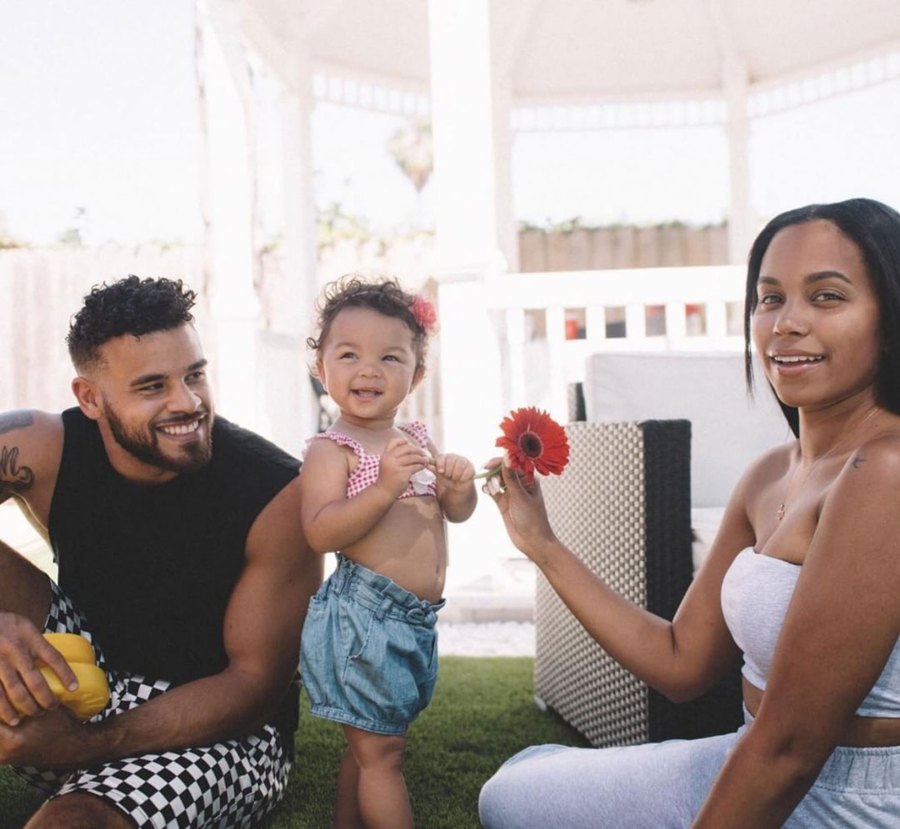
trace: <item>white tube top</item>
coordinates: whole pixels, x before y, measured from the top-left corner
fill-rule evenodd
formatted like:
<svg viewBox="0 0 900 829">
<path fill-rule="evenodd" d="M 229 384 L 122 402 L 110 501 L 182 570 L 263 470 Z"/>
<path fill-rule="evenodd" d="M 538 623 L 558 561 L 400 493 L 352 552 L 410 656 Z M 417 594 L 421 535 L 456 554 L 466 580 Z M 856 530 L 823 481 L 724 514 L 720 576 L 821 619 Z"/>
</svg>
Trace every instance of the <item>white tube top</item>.
<svg viewBox="0 0 900 829">
<path fill-rule="evenodd" d="M 731 635 L 744 655 L 742 674 L 754 686 L 765 689 L 776 645 L 800 571 L 800 566 L 770 556 L 758 554 L 751 548 L 746 548 L 735 558 L 722 583 L 721 598 L 723 614 Z M 857 711 L 857 716 L 900 718 L 900 640 L 898 640 L 880 676 Z"/>
</svg>

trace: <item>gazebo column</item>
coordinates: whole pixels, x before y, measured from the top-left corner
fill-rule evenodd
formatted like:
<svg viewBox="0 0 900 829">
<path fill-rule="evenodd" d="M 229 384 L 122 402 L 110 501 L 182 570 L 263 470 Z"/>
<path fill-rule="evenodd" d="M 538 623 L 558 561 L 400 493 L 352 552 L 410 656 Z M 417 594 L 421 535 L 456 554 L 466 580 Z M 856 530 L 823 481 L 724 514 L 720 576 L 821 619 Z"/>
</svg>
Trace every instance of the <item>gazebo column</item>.
<svg viewBox="0 0 900 829">
<path fill-rule="evenodd" d="M 312 65 L 306 39 L 298 41 L 292 51 L 289 77 L 282 79 L 282 93 L 278 102 L 283 152 L 283 177 L 284 221 L 283 244 L 277 284 L 270 286 L 270 330 L 262 334 L 266 358 L 261 368 L 265 381 L 265 405 L 272 423 L 272 435 L 277 442 L 296 454 L 301 452 L 305 440 L 317 430 L 317 405 L 306 367 L 309 360 L 305 342 L 312 329 L 312 310 L 318 292 L 311 142 L 311 117 L 314 105 L 312 90 Z"/>
<path fill-rule="evenodd" d="M 254 262 L 253 234 L 255 197 L 252 159 L 252 125 L 249 119 L 249 81 L 240 38 L 238 5 L 216 3 L 208 9 L 199 4 L 202 57 L 198 64 L 201 78 L 207 176 L 206 209 L 206 260 L 210 290 L 209 302 L 216 356 L 211 360 L 218 410 L 229 419 L 249 428 L 265 431 L 255 385 L 257 374 L 257 330 L 259 305 L 253 284 Z"/>
<path fill-rule="evenodd" d="M 432 123 L 434 147 L 434 201 L 439 289 L 441 354 L 440 377 L 443 434 L 438 437 L 443 450 L 467 455 L 477 466 L 497 452 L 493 447 L 502 413 L 499 339 L 487 307 L 486 280 L 505 267 L 499 249 L 495 165 L 495 114 L 492 89 L 489 0 L 429 0 Z M 496 516 L 482 505 L 468 522 L 449 527 L 451 567 L 448 573 L 448 586 L 469 584 L 494 570 L 499 548 L 510 546 Z"/>
<path fill-rule="evenodd" d="M 705 7 L 715 34 L 721 61 L 722 88 L 727 110 L 726 124 L 729 158 L 729 182 L 730 186 L 728 247 L 730 264 L 745 263 L 753 231 L 749 198 L 749 161 L 748 138 L 749 127 L 747 111 L 748 91 L 748 71 L 746 62 L 737 50 L 731 24 L 721 3 L 716 0 L 705 0 Z"/>
<path fill-rule="evenodd" d="M 513 204 L 512 157 L 513 132 L 511 122 L 512 94 L 510 77 L 504 68 L 498 67 L 495 61 L 495 69 L 492 100 L 494 155 L 494 177 L 495 209 L 498 247 L 504 258 L 507 272 L 517 272 L 519 268 L 518 233 Z"/>
<path fill-rule="evenodd" d="M 432 120 L 433 126 L 436 230 L 436 249 L 439 263 L 447 270 L 483 272 L 488 262 L 494 260 L 497 252 L 497 231 L 490 39 L 490 9 L 488 0 L 429 0 Z"/>
<path fill-rule="evenodd" d="M 740 264 L 746 261 L 753 232 L 749 191 L 749 121 L 747 113 L 748 88 L 747 71 L 744 65 L 736 62 L 727 67 L 724 86 L 727 111 L 726 129 L 728 141 L 730 198 L 728 243 L 730 264 Z"/>
<path fill-rule="evenodd" d="M 514 138 L 511 120 L 514 96 L 512 79 L 515 66 L 520 57 L 526 39 L 534 24 L 535 17 L 543 0 L 517 0 L 514 6 L 515 11 L 502 32 L 492 28 L 491 43 L 492 99 L 495 183 L 494 184 L 499 247 L 506 261 L 506 271 L 514 273 L 519 271 L 519 254 L 518 231 L 513 202 L 512 154 Z"/>
</svg>

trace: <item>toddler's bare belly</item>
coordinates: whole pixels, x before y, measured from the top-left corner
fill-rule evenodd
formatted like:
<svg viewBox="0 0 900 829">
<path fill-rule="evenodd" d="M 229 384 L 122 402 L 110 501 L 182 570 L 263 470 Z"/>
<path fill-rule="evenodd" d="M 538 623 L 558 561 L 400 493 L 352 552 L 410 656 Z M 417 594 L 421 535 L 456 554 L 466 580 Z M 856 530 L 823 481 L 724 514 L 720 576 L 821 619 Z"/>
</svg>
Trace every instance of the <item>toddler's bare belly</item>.
<svg viewBox="0 0 900 829">
<path fill-rule="evenodd" d="M 389 578 L 424 601 L 435 602 L 442 598 L 445 583 L 447 557 L 445 523 L 436 499 L 429 495 L 398 500 L 371 533 L 362 541 L 346 549 L 344 553 L 354 561 Z"/>
</svg>

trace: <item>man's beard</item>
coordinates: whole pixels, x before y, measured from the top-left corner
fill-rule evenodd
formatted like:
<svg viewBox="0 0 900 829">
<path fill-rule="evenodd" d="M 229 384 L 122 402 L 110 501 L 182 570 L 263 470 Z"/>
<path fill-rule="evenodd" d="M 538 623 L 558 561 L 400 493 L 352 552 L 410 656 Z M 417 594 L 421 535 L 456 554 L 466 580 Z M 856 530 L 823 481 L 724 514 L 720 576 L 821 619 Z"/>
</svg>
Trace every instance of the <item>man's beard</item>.
<svg viewBox="0 0 900 829">
<path fill-rule="evenodd" d="M 180 454 L 176 457 L 167 456 L 160 449 L 158 436 L 150 426 L 146 433 L 130 431 L 116 414 L 108 402 L 104 398 L 103 409 L 113 437 L 119 446 L 138 460 L 159 469 L 178 473 L 182 473 L 198 469 L 206 465 L 211 457 L 212 417 L 204 410 L 208 423 L 206 440 L 197 440 L 180 446 Z"/>
</svg>

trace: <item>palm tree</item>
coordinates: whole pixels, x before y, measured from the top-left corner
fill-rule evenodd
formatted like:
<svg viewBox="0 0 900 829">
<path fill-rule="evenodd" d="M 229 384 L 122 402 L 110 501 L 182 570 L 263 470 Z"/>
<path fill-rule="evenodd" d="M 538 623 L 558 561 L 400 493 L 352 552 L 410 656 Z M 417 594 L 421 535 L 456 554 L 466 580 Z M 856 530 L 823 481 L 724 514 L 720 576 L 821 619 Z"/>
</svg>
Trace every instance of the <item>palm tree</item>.
<svg viewBox="0 0 900 829">
<path fill-rule="evenodd" d="M 433 168 L 433 150 L 431 121 L 425 116 L 418 116 L 409 120 L 392 135 L 387 144 L 387 149 L 404 174 L 412 183 L 417 193 L 419 212 L 421 218 L 421 194 L 431 175 Z"/>
</svg>

